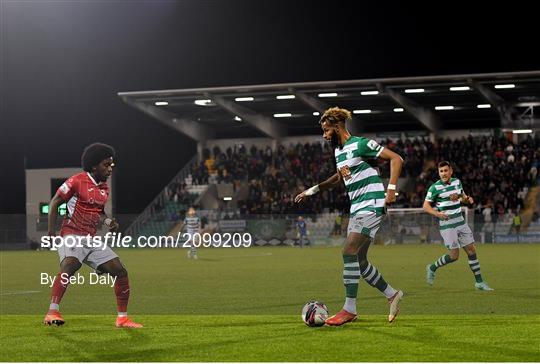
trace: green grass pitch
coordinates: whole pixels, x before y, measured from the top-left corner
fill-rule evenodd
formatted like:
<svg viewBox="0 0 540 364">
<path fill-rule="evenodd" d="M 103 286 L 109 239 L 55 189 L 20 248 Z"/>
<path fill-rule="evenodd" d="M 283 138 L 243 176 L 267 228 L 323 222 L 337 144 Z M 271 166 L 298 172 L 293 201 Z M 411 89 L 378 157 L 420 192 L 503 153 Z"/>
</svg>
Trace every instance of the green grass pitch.
<svg viewBox="0 0 540 364">
<path fill-rule="evenodd" d="M 0 252 L 0 361 L 540 361 L 540 245 L 482 245 L 477 248 L 483 274 L 495 292 L 482 292 L 474 290 L 474 280 L 465 259 L 440 269 L 433 287 L 425 285 L 425 265 L 446 252 L 441 246 L 410 245 L 406 246 L 372 246 L 369 260 L 376 265 L 389 283 L 405 292 L 400 314 L 394 324 L 387 324 L 387 301 L 377 290 L 361 282 L 358 302 L 359 320 L 341 327 L 309 328 L 302 323 L 299 312 L 307 300 L 316 299 L 326 303 L 332 314 L 342 307 L 344 290 L 341 281 L 342 264 L 340 248 L 291 248 L 201 249 L 198 261 L 188 260 L 184 250 L 163 249 L 118 250 L 119 255 L 129 271 L 132 292 L 129 309 L 130 316 L 146 326 L 139 330 L 114 329 L 115 299 L 110 286 L 71 285 L 60 306 L 67 323 L 61 327 L 46 327 L 41 323 L 48 306 L 50 288 L 40 284 L 40 273 L 57 274 L 58 260 L 56 252 Z M 89 269 L 85 266 L 80 272 L 88 279 Z"/>
</svg>

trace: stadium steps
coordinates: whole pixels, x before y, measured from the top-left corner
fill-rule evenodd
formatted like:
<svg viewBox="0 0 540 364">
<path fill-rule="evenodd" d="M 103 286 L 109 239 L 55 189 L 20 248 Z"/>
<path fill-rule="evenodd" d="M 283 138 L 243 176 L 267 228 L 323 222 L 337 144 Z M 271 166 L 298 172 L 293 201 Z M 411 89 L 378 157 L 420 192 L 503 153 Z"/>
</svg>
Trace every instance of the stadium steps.
<svg viewBox="0 0 540 364">
<path fill-rule="evenodd" d="M 162 235 L 166 233 L 175 222 L 170 219 L 175 213 L 177 214 L 181 209 L 185 210 L 194 202 L 198 195 L 188 190 L 188 203 L 183 205 L 177 202 L 170 201 L 167 195 L 167 190 L 177 184 L 184 183 L 185 179 L 189 176 L 193 166 L 196 162 L 198 156 L 194 156 L 176 175 L 162 190 L 139 215 L 124 232 L 125 235 L 136 236 Z"/>
</svg>

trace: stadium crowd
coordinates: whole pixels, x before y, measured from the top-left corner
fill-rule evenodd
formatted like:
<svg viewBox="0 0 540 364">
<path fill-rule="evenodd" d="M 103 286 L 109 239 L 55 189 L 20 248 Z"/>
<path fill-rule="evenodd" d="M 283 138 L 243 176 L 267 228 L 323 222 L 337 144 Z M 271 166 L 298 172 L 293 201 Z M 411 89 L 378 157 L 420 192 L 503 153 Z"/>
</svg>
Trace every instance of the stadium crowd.
<svg viewBox="0 0 540 364">
<path fill-rule="evenodd" d="M 454 168 L 454 176 L 460 178 L 467 193 L 476 199 L 476 206 L 481 214 L 486 207 L 491 214 L 500 215 L 517 210 L 523 206 L 523 201 L 529 187 L 536 184 L 540 141 L 529 137 L 516 145 L 506 137 L 471 137 L 458 139 L 438 139 L 434 144 L 426 138 L 420 138 L 394 141 L 389 139 L 380 142 L 401 155 L 405 161 L 401 177 L 410 177 L 415 183 L 409 191 L 401 191 L 395 207 L 421 207 L 428 187 L 438 179 L 436 163 L 442 160 L 452 161 Z M 314 213 L 340 211 L 347 211 L 349 202 L 342 186 L 298 205 L 293 203 L 294 196 L 301 191 L 321 181 L 335 173 L 335 163 L 333 159 L 333 152 L 328 144 L 315 142 L 288 146 L 279 145 L 275 152 L 270 147 L 258 148 L 254 146 L 248 149 L 243 146 L 228 147 L 224 152 L 218 147 L 204 150 L 204 161 L 194 166 L 192 172 L 193 184 L 208 183 L 209 175 L 214 173 L 217 183 L 233 183 L 237 189 L 242 182 L 247 182 L 249 186 L 248 198 L 240 203 L 242 214 L 265 214 Z M 382 177 L 387 178 L 389 174 L 388 161 L 367 161 L 378 166 Z"/>
</svg>

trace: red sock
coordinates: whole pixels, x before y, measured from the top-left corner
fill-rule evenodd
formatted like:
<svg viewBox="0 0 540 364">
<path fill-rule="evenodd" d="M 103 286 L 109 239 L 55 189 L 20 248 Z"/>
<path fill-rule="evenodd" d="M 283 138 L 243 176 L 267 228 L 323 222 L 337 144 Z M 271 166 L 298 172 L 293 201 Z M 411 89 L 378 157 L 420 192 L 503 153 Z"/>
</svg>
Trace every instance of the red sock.
<svg viewBox="0 0 540 364">
<path fill-rule="evenodd" d="M 115 295 L 116 293 L 118 312 L 121 313 L 127 313 L 127 307 L 129 299 L 130 293 L 129 281 L 128 276 L 123 277 L 117 277 L 114 287 Z"/>
<path fill-rule="evenodd" d="M 63 284 L 62 280 L 66 281 L 66 279 L 70 277 L 67 273 L 58 273 L 54 280 L 51 292 L 51 303 L 54 304 L 59 304 L 68 286 L 69 282 L 69 281 L 65 284 Z M 62 274 L 64 278 L 62 278 Z"/>
</svg>

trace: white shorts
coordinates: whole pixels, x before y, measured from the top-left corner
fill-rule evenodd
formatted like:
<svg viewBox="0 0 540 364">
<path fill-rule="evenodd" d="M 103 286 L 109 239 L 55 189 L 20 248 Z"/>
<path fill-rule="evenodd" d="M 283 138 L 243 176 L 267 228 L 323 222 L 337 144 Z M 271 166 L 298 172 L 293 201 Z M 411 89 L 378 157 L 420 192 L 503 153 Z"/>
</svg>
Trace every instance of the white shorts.
<svg viewBox="0 0 540 364">
<path fill-rule="evenodd" d="M 384 215 L 378 215 L 374 212 L 371 212 L 367 214 L 361 214 L 355 215 L 350 218 L 347 231 L 347 236 L 352 232 L 359 233 L 369 237 L 374 238 L 379 228 Z"/>
<path fill-rule="evenodd" d="M 469 226 L 465 223 L 465 224 L 457 227 L 440 230 L 441 235 L 444 241 L 445 246 L 449 249 L 458 249 L 471 244 L 474 243 L 474 237 L 472 232 Z"/>
<path fill-rule="evenodd" d="M 63 237 L 65 242 L 69 241 L 69 245 L 63 244 L 58 249 L 60 263 L 67 257 L 75 257 L 81 262 L 95 269 L 100 265 L 118 257 L 118 255 L 108 246 L 100 246 L 96 247 L 88 246 L 73 246 L 72 242 L 76 240 L 81 242 L 76 245 L 89 245 L 90 243 L 85 236 L 67 235 Z"/>
</svg>

